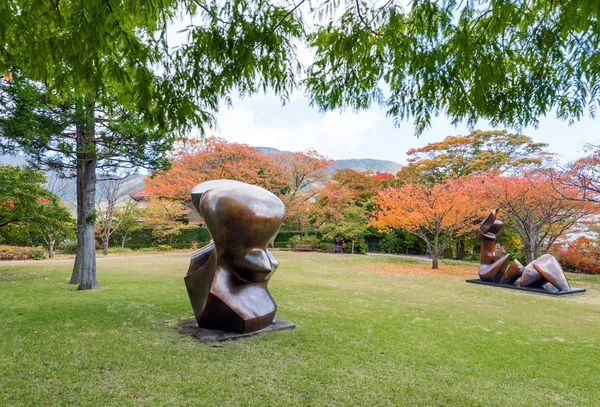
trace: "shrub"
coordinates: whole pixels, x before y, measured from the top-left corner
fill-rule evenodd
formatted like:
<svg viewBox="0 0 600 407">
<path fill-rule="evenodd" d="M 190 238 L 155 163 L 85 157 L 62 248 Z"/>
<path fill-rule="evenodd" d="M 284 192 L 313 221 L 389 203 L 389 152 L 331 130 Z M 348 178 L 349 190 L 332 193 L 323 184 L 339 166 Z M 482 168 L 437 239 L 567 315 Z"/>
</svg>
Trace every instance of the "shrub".
<svg viewBox="0 0 600 407">
<path fill-rule="evenodd" d="M 557 258 L 565 270 L 581 273 L 596 274 L 600 274 L 600 246 L 590 239 L 586 237 L 579 237 L 579 238 L 568 243 L 566 247 L 561 249 L 556 254 Z"/>
<path fill-rule="evenodd" d="M 60 247 L 61 252 L 71 254 L 75 254 L 77 249 L 77 241 L 75 240 L 67 240 L 66 242 L 62 244 L 61 249 Z"/>
<path fill-rule="evenodd" d="M 454 257 L 454 253 L 452 248 L 451 247 L 447 247 L 446 250 L 445 248 L 442 254 L 442 257 L 447 259 L 451 259 Z"/>
<path fill-rule="evenodd" d="M 32 248 L 31 253 L 31 257 L 36 260 L 42 260 L 46 257 L 47 253 L 45 249 L 43 248 L 37 247 L 39 248 Z"/>
<path fill-rule="evenodd" d="M 33 259 L 40 260 L 45 258 L 46 253 L 44 249 L 35 248 L 18 246 L 14 246 L 0 245 L 0 260 L 24 260 Z"/>
<path fill-rule="evenodd" d="M 317 249 L 321 247 L 320 246 L 321 241 L 315 236 L 304 236 L 296 235 L 289 239 L 288 243 L 292 248 L 294 245 L 301 244 L 312 245 L 313 249 Z"/>
<path fill-rule="evenodd" d="M 158 245 L 157 248 L 158 251 L 168 251 L 174 249 L 169 245 Z"/>
</svg>

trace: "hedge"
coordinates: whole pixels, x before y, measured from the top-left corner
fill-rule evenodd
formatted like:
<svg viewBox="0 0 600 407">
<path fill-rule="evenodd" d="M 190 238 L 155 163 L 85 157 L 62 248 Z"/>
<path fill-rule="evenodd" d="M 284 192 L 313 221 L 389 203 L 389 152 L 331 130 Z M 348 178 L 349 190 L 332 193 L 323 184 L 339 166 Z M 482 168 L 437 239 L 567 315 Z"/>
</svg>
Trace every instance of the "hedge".
<svg viewBox="0 0 600 407">
<path fill-rule="evenodd" d="M 287 243 L 292 237 L 301 235 L 303 231 L 297 230 L 280 230 L 275 239 L 275 242 L 283 242 Z M 315 230 L 307 230 L 303 232 L 305 236 L 315 236 Z M 322 235 L 320 232 L 316 232 L 317 238 L 322 239 Z"/>
<path fill-rule="evenodd" d="M 11 246 L 5 245 L 0 245 L 0 260 L 24 260 L 33 259 L 40 260 L 46 257 L 46 252 L 44 249 L 32 247 Z"/>
<path fill-rule="evenodd" d="M 125 247 L 135 249 L 147 247 L 157 246 L 161 244 L 170 246 L 174 248 L 189 248 L 195 241 L 199 247 L 207 243 L 212 239 L 206 227 L 198 226 L 187 226 L 180 229 L 177 234 L 171 235 L 159 242 L 153 236 L 152 231 L 152 227 L 143 227 L 132 232 L 127 237 Z M 121 236 L 117 234 L 111 235 L 111 246 L 120 246 L 121 242 Z"/>
</svg>

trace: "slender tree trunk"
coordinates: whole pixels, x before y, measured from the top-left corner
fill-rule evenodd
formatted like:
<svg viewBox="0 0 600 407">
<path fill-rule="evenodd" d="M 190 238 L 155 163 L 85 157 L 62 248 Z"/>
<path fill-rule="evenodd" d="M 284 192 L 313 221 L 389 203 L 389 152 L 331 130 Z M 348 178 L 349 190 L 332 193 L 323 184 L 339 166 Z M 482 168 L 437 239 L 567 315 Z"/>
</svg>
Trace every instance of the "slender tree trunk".
<svg viewBox="0 0 600 407">
<path fill-rule="evenodd" d="M 94 123 L 93 102 L 88 98 L 81 110 L 85 112 L 77 127 L 77 172 L 76 176 L 77 182 L 77 248 L 75 262 L 70 284 L 79 284 L 78 290 L 97 289 L 96 272 L 95 227 L 95 202 L 96 180 L 96 166 L 94 136 Z"/>
<path fill-rule="evenodd" d="M 525 246 L 527 263 L 529 263 L 536 259 L 535 247 L 531 244 L 526 244 Z"/>
<path fill-rule="evenodd" d="M 433 247 L 431 248 L 432 264 L 432 269 L 438 269 L 439 259 L 441 255 L 442 250 L 439 250 L 439 237 L 437 233 L 436 233 L 434 237 Z"/>
<path fill-rule="evenodd" d="M 103 242 L 103 255 L 108 255 L 109 242 L 109 238 L 104 238 L 102 244 Z"/>
<path fill-rule="evenodd" d="M 354 254 L 354 240 L 352 240 L 351 253 Z"/>
<path fill-rule="evenodd" d="M 49 258 L 54 258 L 54 248 L 56 240 L 55 239 L 53 236 L 49 236 L 48 246 Z"/>
<path fill-rule="evenodd" d="M 121 248 L 123 249 L 125 246 L 127 235 L 128 234 L 122 234 L 121 237 Z"/>
<path fill-rule="evenodd" d="M 465 242 L 464 238 L 459 238 L 456 245 L 456 255 L 455 257 L 460 260 L 465 259 L 466 255 L 465 246 Z"/>
</svg>

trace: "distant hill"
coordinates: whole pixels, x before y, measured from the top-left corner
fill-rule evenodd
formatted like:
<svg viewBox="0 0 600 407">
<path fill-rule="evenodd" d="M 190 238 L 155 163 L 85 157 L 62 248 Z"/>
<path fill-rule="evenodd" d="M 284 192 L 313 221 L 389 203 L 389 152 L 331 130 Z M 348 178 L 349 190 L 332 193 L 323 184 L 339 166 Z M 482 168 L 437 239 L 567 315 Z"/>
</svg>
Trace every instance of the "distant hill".
<svg viewBox="0 0 600 407">
<path fill-rule="evenodd" d="M 401 169 L 401 164 L 391 161 L 365 158 L 367 159 L 345 159 L 337 160 L 329 167 L 329 173 L 332 174 L 337 170 L 347 168 L 361 172 L 369 170 L 375 172 L 377 171 L 395 174 Z M 255 147 L 256 150 L 269 155 L 273 155 L 278 153 L 289 154 L 293 154 L 288 151 L 283 151 L 270 147 Z"/>
<path fill-rule="evenodd" d="M 369 170 L 375 172 L 377 171 L 395 174 L 399 171 L 402 165 L 393 161 L 373 159 L 343 159 L 341 160 L 336 160 L 330 168 L 330 172 L 332 173 L 339 169 L 349 168 L 360 172 Z"/>
</svg>

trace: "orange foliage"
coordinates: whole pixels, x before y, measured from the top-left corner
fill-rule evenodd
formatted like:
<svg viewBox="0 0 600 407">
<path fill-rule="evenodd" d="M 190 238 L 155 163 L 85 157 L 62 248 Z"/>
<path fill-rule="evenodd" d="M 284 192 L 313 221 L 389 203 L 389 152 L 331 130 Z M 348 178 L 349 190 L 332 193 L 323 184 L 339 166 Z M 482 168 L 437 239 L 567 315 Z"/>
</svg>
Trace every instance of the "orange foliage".
<svg viewBox="0 0 600 407">
<path fill-rule="evenodd" d="M 186 140 L 175 154 L 172 161 L 172 169 L 145 179 L 146 187 L 143 191 L 150 196 L 186 201 L 190 201 L 190 190 L 196 185 L 204 181 L 215 179 L 232 179 L 257 185 L 278 194 L 286 185 L 282 167 L 275 160 L 247 145 L 228 142 L 219 138 L 212 137 L 202 141 Z"/>
<path fill-rule="evenodd" d="M 376 182 L 371 171 L 360 172 L 347 168 L 338 170 L 333 174 L 332 179 L 337 182 L 343 187 L 352 193 L 353 199 L 357 202 L 365 202 L 373 196 L 376 188 Z"/>
<path fill-rule="evenodd" d="M 325 223 L 338 222 L 344 217 L 342 211 L 350 206 L 354 204 L 354 194 L 349 190 L 336 182 L 328 181 L 317 189 L 318 197 L 311 209 L 311 218 L 317 229 Z"/>
<path fill-rule="evenodd" d="M 173 157 L 171 169 L 146 178 L 142 195 L 151 198 L 169 199 L 184 202 L 190 202 L 190 190 L 196 185 L 204 181 L 216 179 L 231 179 L 260 186 L 272 192 L 280 198 L 286 207 L 286 222 L 299 229 L 307 228 L 313 198 L 316 196 L 318 187 L 326 180 L 328 167 L 332 162 L 313 149 L 305 152 L 283 153 L 272 156 L 262 153 L 247 145 L 228 142 L 219 138 L 212 137 L 202 141 L 184 140 L 179 149 Z"/>
<path fill-rule="evenodd" d="M 437 268 L 437 260 L 448 246 L 453 238 L 476 228 L 479 220 L 484 216 L 486 209 L 477 196 L 479 184 L 469 178 L 458 180 L 451 179 L 432 186 L 415 183 L 408 183 L 398 188 L 388 188 L 378 193 L 375 202 L 378 207 L 369 223 L 381 230 L 403 229 L 412 233 L 421 238 L 426 244 L 433 259 L 433 268 Z"/>
<path fill-rule="evenodd" d="M 276 193 L 283 202 L 286 208 L 286 217 L 285 222 L 295 227 L 300 230 L 304 230 L 308 225 L 312 201 L 316 196 L 318 192 L 318 188 L 327 178 L 327 170 L 332 161 L 319 153 L 315 150 L 310 149 L 305 152 L 296 152 L 292 154 L 281 153 L 274 156 L 274 161 L 280 169 L 284 184 L 279 193 Z"/>
<path fill-rule="evenodd" d="M 595 274 L 600 274 L 600 246 L 591 239 L 584 237 L 579 237 L 579 238 L 568 243 L 565 247 L 560 249 L 556 254 L 559 261 L 566 270 L 577 272 Z"/>
<path fill-rule="evenodd" d="M 518 169 L 539 167 L 549 154 L 541 149 L 547 146 L 542 143 L 536 143 L 529 137 L 519 134 L 512 134 L 502 130 L 483 131 L 475 130 L 464 136 L 450 136 L 439 142 L 430 143 L 423 147 L 408 150 L 408 165 L 402 168 L 397 175 L 403 182 L 439 182 L 448 178 L 455 178 L 484 173 L 495 168 L 502 172 L 513 172 Z"/>
<path fill-rule="evenodd" d="M 499 207 L 504 214 L 502 218 L 507 224 L 518 232 L 526 251 L 528 261 L 532 261 L 541 254 L 546 253 L 558 238 L 573 230 L 579 222 L 599 209 L 590 203 L 576 200 L 580 193 L 577 188 L 569 186 L 553 186 L 545 173 L 538 171 L 528 173 L 523 176 L 500 176 L 494 172 L 479 178 L 482 185 L 483 198 L 487 201 L 490 208 Z"/>
</svg>

